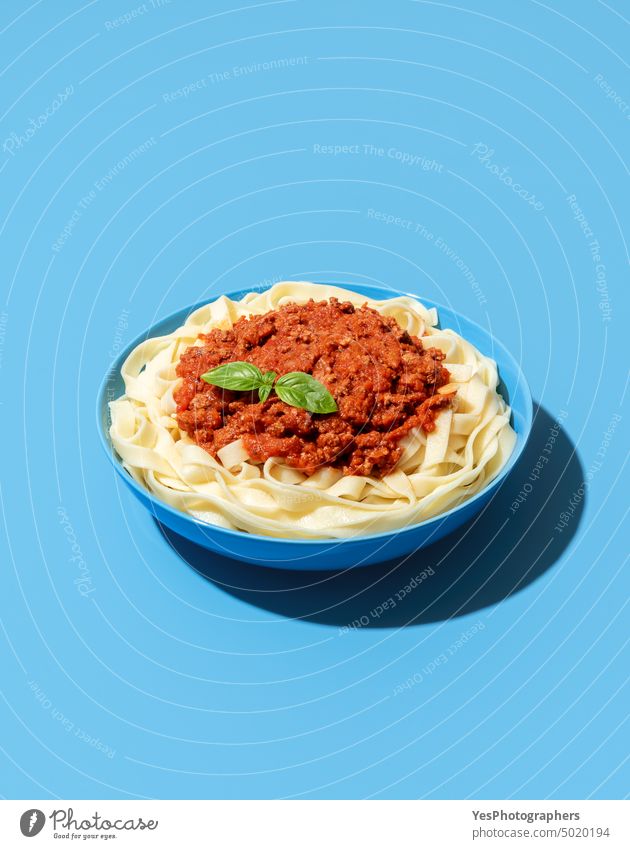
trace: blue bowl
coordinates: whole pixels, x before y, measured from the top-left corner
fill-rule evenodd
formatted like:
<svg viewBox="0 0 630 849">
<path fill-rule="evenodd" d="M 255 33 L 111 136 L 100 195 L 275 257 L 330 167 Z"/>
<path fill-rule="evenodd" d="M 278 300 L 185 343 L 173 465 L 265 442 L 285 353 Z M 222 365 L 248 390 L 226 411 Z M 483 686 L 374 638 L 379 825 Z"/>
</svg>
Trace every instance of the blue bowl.
<svg viewBox="0 0 630 849">
<path fill-rule="evenodd" d="M 434 518 L 390 532 L 366 535 L 342 540 L 302 540 L 274 538 L 225 529 L 202 522 L 165 504 L 135 482 L 125 470 L 111 443 L 109 432 L 110 420 L 108 402 L 124 394 L 124 384 L 120 373 L 123 362 L 134 348 L 146 338 L 168 334 L 183 324 L 190 313 L 207 301 L 179 310 L 156 323 L 127 346 L 112 365 L 99 390 L 97 406 L 98 429 L 107 455 L 123 481 L 160 524 L 202 547 L 233 559 L 266 566 L 302 570 L 335 570 L 374 564 L 409 554 L 437 541 L 458 528 L 480 511 L 493 497 L 522 454 L 532 427 L 532 397 L 520 367 L 508 350 L 482 327 L 450 309 L 421 298 L 423 305 L 437 307 L 440 326 L 452 328 L 486 355 L 497 361 L 501 381 L 499 390 L 512 409 L 512 423 L 517 439 L 513 452 L 506 465 L 489 485 L 464 503 Z M 411 294 L 369 285 L 344 286 L 377 301 L 403 294 Z M 242 298 L 251 288 L 225 294 L 235 300 Z"/>
</svg>

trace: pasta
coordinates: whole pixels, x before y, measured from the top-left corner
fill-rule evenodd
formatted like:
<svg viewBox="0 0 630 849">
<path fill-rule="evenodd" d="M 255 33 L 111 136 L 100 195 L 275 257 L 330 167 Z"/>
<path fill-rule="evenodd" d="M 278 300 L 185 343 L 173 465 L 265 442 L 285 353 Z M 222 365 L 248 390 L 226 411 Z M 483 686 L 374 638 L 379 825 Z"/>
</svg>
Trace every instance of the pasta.
<svg viewBox="0 0 630 849">
<path fill-rule="evenodd" d="M 134 349 L 121 368 L 126 394 L 110 403 L 112 443 L 128 473 L 158 499 L 211 525 L 273 537 L 303 539 L 344 538 L 400 529 L 446 512 L 485 487 L 506 463 L 517 440 L 509 422 L 510 410 L 497 391 L 497 365 L 451 329 L 438 329 L 436 311 L 405 295 L 377 302 L 354 292 L 332 286 L 301 282 L 280 282 L 263 292 L 251 292 L 238 302 L 223 296 L 193 312 L 183 325 L 167 336 L 147 339 Z M 198 343 L 198 335 L 216 328 L 229 329 L 239 317 L 264 314 L 285 304 L 327 300 L 334 297 L 357 305 L 366 303 L 383 315 L 392 316 L 404 330 L 445 353 L 444 363 L 457 390 L 452 408 L 442 410 L 431 433 L 415 428 L 402 438 L 403 453 L 394 469 L 383 477 L 344 475 L 338 468 L 322 467 L 309 474 L 272 457 L 260 464 L 251 460 L 239 439 L 220 449 L 216 459 L 194 442 L 177 424 L 173 394 L 179 380 L 175 369 L 184 350 Z"/>
</svg>

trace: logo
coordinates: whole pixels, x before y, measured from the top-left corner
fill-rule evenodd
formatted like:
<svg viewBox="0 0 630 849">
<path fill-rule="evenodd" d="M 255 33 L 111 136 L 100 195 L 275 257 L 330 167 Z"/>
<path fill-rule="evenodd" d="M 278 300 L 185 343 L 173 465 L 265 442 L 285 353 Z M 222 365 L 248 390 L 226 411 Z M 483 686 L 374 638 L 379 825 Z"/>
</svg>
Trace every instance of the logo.
<svg viewBox="0 0 630 849">
<path fill-rule="evenodd" d="M 22 834 L 26 837 L 32 837 L 40 833 L 45 823 L 45 815 L 40 809 L 29 809 L 23 813 L 20 819 L 20 827 Z"/>
</svg>

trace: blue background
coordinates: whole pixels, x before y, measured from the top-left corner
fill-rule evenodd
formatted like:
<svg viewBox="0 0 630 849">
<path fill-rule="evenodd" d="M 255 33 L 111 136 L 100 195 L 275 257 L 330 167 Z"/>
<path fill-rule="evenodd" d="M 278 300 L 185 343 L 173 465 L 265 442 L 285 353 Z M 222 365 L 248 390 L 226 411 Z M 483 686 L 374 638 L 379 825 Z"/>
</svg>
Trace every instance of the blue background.
<svg viewBox="0 0 630 849">
<path fill-rule="evenodd" d="M 627 151 L 630 126 L 627 5 L 598 2 L 322 3 L 295 1 L 235 5 L 197 2 L 61 2 L 3 3 L 0 24 L 0 166 L 2 514 L 1 794 L 10 798 L 196 797 L 618 798 L 628 791 L 628 576 L 621 528 L 628 496 L 621 477 L 626 452 L 628 247 L 622 225 L 629 220 Z M 531 446 L 492 504 L 474 524 L 401 564 L 391 563 L 340 576 L 282 573 L 214 558 L 163 532 L 121 486 L 99 445 L 94 414 L 96 388 L 121 346 L 168 312 L 224 291 L 288 278 L 386 284 L 447 304 L 493 331 L 521 361 L 538 405 Z M 434 573 L 382 615 L 377 608 L 429 566 Z M 535 465 L 555 432 L 547 463 Z"/>
</svg>

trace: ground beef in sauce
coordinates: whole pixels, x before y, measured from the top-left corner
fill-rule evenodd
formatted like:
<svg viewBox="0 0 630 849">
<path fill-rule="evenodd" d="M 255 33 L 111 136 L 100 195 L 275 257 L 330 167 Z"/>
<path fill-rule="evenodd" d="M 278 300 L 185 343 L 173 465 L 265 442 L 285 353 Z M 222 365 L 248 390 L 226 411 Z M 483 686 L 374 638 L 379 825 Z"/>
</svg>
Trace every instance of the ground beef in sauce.
<svg viewBox="0 0 630 849">
<path fill-rule="evenodd" d="M 421 340 L 402 330 L 396 321 L 363 304 L 360 308 L 333 298 L 327 301 L 290 304 L 262 315 L 240 318 L 230 330 L 214 330 L 199 337 L 201 345 L 191 346 L 182 354 L 176 373 L 182 380 L 175 391 L 178 426 L 213 456 L 224 446 L 240 438 L 253 461 L 263 462 L 270 457 L 282 457 L 287 464 L 310 473 L 322 466 L 332 466 L 349 475 L 384 475 L 391 471 L 401 455 L 400 439 L 413 427 L 422 427 L 427 433 L 435 428 L 435 416 L 452 402 L 453 393 L 439 394 L 437 390 L 449 383 L 449 372 L 441 365 L 445 354 L 434 348 L 424 348 Z M 234 361 L 248 361 L 264 371 L 273 370 L 280 375 L 293 371 L 306 372 L 325 385 L 339 405 L 336 413 L 319 415 L 285 404 L 274 393 L 262 404 L 255 393 L 228 391 L 205 383 L 200 376 L 214 367 Z"/>
</svg>

